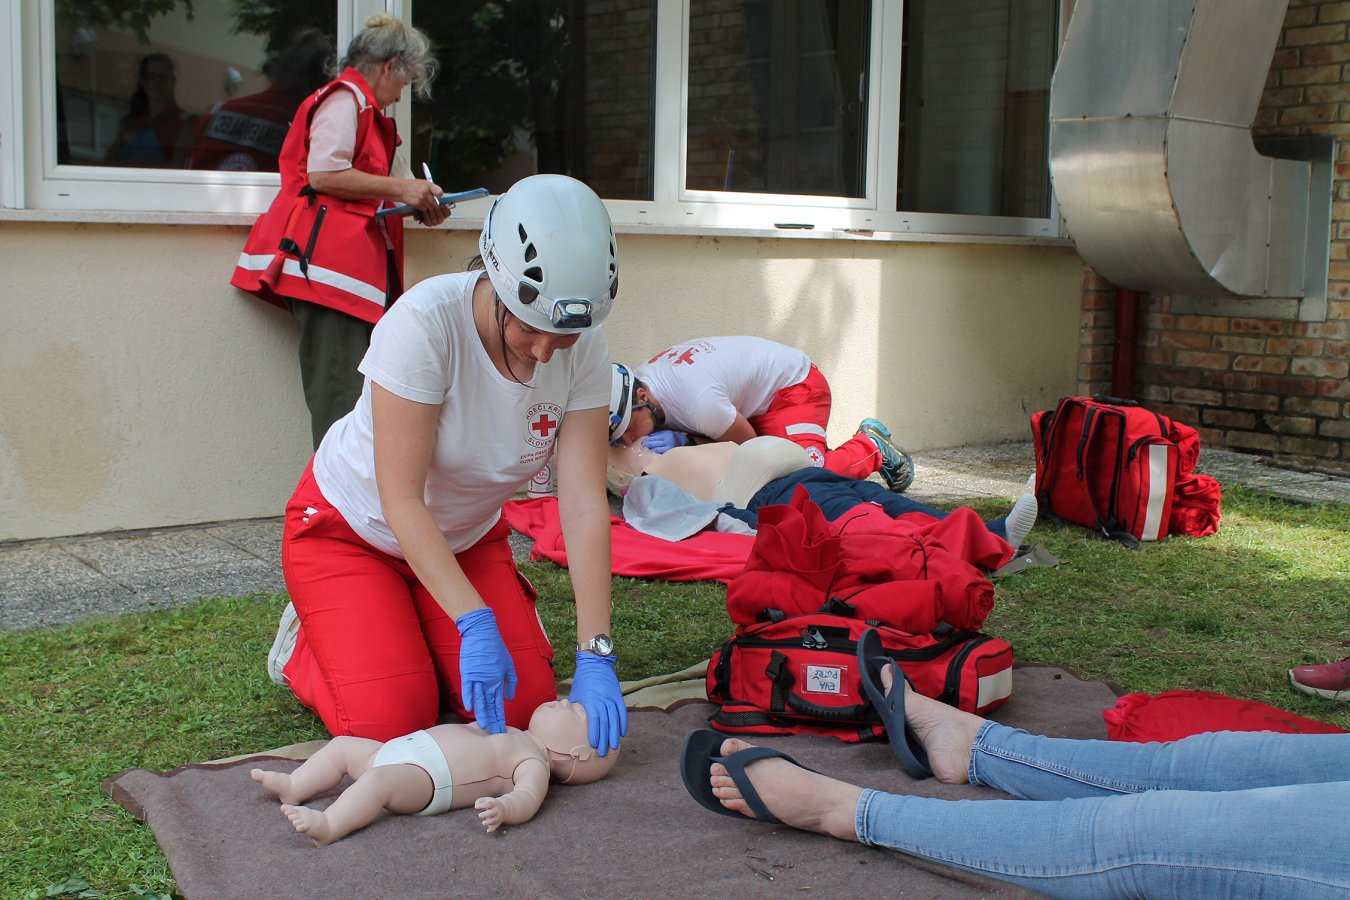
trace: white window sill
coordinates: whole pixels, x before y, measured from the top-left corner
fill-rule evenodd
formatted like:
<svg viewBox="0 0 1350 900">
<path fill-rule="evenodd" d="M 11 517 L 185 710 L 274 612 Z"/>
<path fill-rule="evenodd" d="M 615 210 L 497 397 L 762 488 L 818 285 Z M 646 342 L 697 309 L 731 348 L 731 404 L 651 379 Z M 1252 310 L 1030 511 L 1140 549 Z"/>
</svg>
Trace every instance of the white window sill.
<svg viewBox="0 0 1350 900">
<path fill-rule="evenodd" d="M 615 224 L 616 233 L 664 236 L 813 239 L 820 240 L 851 240 L 871 242 L 987 244 L 1073 247 L 1072 241 L 1064 237 L 1005 235 L 786 228 L 755 228 L 737 227 Z M 250 227 L 257 217 L 251 214 L 82 210 L 21 210 L 0 208 L 0 222 L 31 222 L 40 223 L 229 226 Z M 481 227 L 481 218 L 451 218 L 438 228 L 456 231 L 478 231 Z"/>
</svg>

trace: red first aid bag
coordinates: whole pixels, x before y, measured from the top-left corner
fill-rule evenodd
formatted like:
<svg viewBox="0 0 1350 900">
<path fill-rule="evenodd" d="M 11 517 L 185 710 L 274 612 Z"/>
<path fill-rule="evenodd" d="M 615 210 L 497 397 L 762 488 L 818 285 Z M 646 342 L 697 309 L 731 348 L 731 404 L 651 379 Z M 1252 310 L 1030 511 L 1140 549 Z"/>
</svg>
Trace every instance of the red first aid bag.
<svg viewBox="0 0 1350 900">
<path fill-rule="evenodd" d="M 879 715 L 862 690 L 856 659 L 858 637 L 873 624 L 824 612 L 790 617 L 741 628 L 710 660 L 706 682 L 708 699 L 721 707 L 709 723 L 717 730 L 733 733 L 775 734 L 802 733 L 832 736 L 847 742 L 872 741 L 885 734 Z M 1011 695 L 1013 651 L 1007 642 L 980 632 L 943 628 L 932 634 L 912 635 L 883 625 L 877 627 L 885 653 L 898 662 L 918 692 L 970 712 L 984 714 L 1003 704 Z"/>
<path fill-rule="evenodd" d="M 1165 539 L 1170 529 L 1174 490 L 1181 471 L 1182 450 L 1174 436 L 1173 420 L 1127 401 L 1101 397 L 1067 397 L 1054 409 L 1031 415 L 1036 467 L 1035 493 L 1042 513 L 1091 528 L 1127 544 Z"/>
</svg>

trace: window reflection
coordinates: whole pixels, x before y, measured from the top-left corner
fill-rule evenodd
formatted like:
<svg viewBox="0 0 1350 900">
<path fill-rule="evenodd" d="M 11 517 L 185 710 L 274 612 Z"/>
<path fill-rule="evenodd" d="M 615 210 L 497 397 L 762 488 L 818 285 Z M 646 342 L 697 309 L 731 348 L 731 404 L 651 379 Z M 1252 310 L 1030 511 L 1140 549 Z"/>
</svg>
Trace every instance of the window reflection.
<svg viewBox="0 0 1350 900">
<path fill-rule="evenodd" d="M 147 5 L 71 0 L 56 5 L 56 57 L 57 161 L 62 164 L 277 172 L 277 155 L 296 106 L 310 92 L 325 83 L 335 58 L 336 5 L 330 0 L 250 0 L 234 3 L 157 4 L 169 9 L 148 19 L 137 18 Z"/>
<path fill-rule="evenodd" d="M 1056 53 L 1056 0 L 906 0 L 905 9 L 901 111 L 901 146 L 898 208 L 904 211 L 1039 218 L 1049 215 L 1048 138 L 1049 83 Z"/>
<path fill-rule="evenodd" d="M 536 173 L 568 174 L 589 184 L 603 197 L 615 199 L 651 199 L 655 0 L 611 0 L 603 4 L 574 0 L 528 0 L 506 3 L 466 2 L 462 0 L 419 0 L 412 7 L 412 24 L 431 37 L 442 65 L 430 100 L 413 100 L 410 156 L 414 164 L 427 159 L 438 183 L 450 191 L 483 186 L 499 194 L 521 177 Z"/>
<path fill-rule="evenodd" d="M 864 180 L 870 4 L 861 0 L 691 0 L 689 27 L 688 130 L 686 184 L 689 189 L 857 197 L 864 196 Z"/>
</svg>

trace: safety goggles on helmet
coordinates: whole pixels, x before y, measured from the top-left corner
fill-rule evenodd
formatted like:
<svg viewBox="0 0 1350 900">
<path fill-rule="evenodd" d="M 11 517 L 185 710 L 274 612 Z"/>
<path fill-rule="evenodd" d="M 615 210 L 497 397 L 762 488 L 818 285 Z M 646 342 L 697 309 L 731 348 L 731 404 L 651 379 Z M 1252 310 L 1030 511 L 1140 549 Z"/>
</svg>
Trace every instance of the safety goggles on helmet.
<svg viewBox="0 0 1350 900">
<path fill-rule="evenodd" d="M 626 430 L 631 419 L 635 380 L 628 368 L 620 363 L 612 363 L 612 382 L 609 427 L 610 443 L 616 443 Z"/>
</svg>

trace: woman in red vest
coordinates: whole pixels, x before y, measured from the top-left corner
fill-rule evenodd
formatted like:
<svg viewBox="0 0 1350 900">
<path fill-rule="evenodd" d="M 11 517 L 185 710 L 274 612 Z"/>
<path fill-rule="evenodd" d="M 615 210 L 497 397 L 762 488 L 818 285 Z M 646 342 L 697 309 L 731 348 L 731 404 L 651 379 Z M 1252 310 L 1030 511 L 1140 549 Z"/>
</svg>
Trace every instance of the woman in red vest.
<svg viewBox="0 0 1350 900">
<path fill-rule="evenodd" d="M 338 78 L 311 95 L 298 107 L 280 154 L 281 189 L 268 210 L 254 223 L 230 283 L 289 310 L 299 326 L 301 374 L 316 448 L 331 424 L 353 408 L 363 383 L 356 367 L 369 343 L 371 327 L 402 292 L 402 219 L 374 215 L 385 203 L 409 204 L 424 225 L 436 226 L 450 214 L 437 202 L 443 191 L 432 181 L 391 175 L 398 139 L 394 119 L 382 110 L 396 103 L 406 85 L 426 96 L 438 66 L 423 33 L 384 13 L 371 17 L 349 45 Z"/>
</svg>

